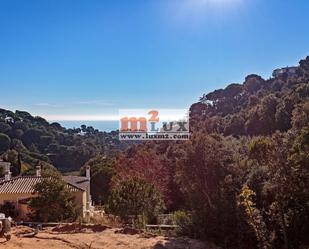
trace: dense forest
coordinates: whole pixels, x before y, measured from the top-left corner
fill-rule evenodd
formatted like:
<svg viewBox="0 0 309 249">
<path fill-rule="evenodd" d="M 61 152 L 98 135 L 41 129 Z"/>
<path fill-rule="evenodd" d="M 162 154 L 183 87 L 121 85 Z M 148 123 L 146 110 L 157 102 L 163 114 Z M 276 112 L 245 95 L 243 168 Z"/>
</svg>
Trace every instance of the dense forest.
<svg viewBox="0 0 309 249">
<path fill-rule="evenodd" d="M 16 170 L 15 174 L 28 174 L 37 162 L 48 168 L 55 167 L 62 171 L 77 170 L 84 172 L 82 165 L 90 165 L 92 177 L 92 195 L 95 203 L 105 205 L 107 211 L 118 215 L 124 218 L 129 215 L 143 215 L 151 221 L 156 215 L 163 212 L 176 214 L 180 225 L 179 233 L 193 237 L 210 241 L 224 248 L 246 249 L 251 248 L 286 248 L 308 248 L 309 242 L 309 57 L 300 61 L 296 72 L 281 74 L 266 80 L 256 74 L 247 76 L 243 84 L 233 83 L 224 88 L 203 95 L 190 109 L 190 127 L 192 135 L 191 140 L 170 142 L 154 141 L 128 145 L 119 141 L 117 132 L 106 133 L 84 126 L 79 129 L 65 129 L 56 123 L 50 124 L 40 117 L 33 117 L 25 112 L 0 110 L 0 153 L 5 160 L 12 162 Z M 5 117 L 12 117 L 14 122 L 8 122 Z"/>
<path fill-rule="evenodd" d="M 79 128 L 70 129 L 66 129 L 58 123 L 49 123 L 44 119 L 40 117 L 34 117 L 29 113 L 22 111 L 11 112 L 0 108 L 0 152 L 7 152 L 2 156 L 13 164 L 13 174 L 31 174 L 36 165 L 40 164 L 49 168 L 56 168 L 60 171 L 64 172 L 69 171 L 79 171 L 80 167 L 91 158 L 100 153 L 109 154 L 116 150 L 125 148 L 126 144 L 119 141 L 117 132 L 101 132 L 91 127 L 83 125 Z"/>
<path fill-rule="evenodd" d="M 158 142 L 154 141 L 132 146 L 114 158 L 98 157 L 87 163 L 94 168 L 93 189 L 100 190 L 100 186 L 111 186 L 95 194 L 95 198 L 103 201 L 115 213 L 122 216 L 126 214 L 145 214 L 150 219 L 163 208 L 168 213 L 175 212 L 180 228 L 179 233 L 213 242 L 224 248 L 246 249 L 251 248 L 308 248 L 309 243 L 309 87 L 309 57 L 301 61 L 296 71 L 292 73 L 283 73 L 266 80 L 256 74 L 247 76 L 243 84 L 233 83 L 222 89 L 203 95 L 198 102 L 190 107 L 190 125 L 192 136 L 189 141 Z M 151 196 L 148 189 L 137 179 L 142 179 L 156 190 Z M 145 209 L 136 210 L 129 200 L 133 201 Z M 156 206 L 152 203 L 157 198 Z M 145 203 L 138 201 L 146 199 Z M 159 200 L 156 192 L 160 194 Z"/>
</svg>

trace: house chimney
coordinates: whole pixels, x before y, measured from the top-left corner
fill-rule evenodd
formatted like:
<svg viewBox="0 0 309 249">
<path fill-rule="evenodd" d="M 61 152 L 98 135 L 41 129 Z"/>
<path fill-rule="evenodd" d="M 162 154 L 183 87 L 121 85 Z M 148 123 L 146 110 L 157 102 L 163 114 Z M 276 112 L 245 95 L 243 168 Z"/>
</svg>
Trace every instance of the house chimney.
<svg viewBox="0 0 309 249">
<path fill-rule="evenodd" d="M 37 166 L 36 167 L 36 175 L 37 177 L 41 177 L 41 166 L 39 165 Z"/>
<path fill-rule="evenodd" d="M 87 205 L 86 209 L 89 210 L 90 210 L 92 206 L 91 194 L 90 185 L 91 187 L 90 182 L 91 178 L 90 173 L 90 167 L 88 164 L 86 167 L 86 178 L 88 179 L 87 188 L 86 193 L 87 191 Z"/>
<path fill-rule="evenodd" d="M 90 178 L 90 167 L 88 164 L 86 167 L 86 176 L 89 180 Z"/>
<path fill-rule="evenodd" d="M 5 163 L 5 180 L 7 181 L 11 180 L 11 174 L 12 174 L 10 170 L 10 165 L 12 164 L 8 163 Z"/>
</svg>

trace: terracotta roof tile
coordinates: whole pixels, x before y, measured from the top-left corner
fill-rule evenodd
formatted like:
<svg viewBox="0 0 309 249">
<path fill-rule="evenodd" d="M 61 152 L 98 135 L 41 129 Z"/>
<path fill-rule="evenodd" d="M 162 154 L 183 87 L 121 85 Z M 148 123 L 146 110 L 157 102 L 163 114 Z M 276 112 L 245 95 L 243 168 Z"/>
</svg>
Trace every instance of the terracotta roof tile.
<svg viewBox="0 0 309 249">
<path fill-rule="evenodd" d="M 7 181 L 3 179 L 0 180 L 0 194 L 9 193 L 13 194 L 14 193 L 33 193 L 35 184 L 42 182 L 43 178 L 42 177 L 32 176 L 17 176 L 19 177 L 14 177 L 11 179 Z M 70 191 L 75 192 L 80 191 L 84 191 L 84 189 L 74 185 L 67 181 Z"/>
</svg>

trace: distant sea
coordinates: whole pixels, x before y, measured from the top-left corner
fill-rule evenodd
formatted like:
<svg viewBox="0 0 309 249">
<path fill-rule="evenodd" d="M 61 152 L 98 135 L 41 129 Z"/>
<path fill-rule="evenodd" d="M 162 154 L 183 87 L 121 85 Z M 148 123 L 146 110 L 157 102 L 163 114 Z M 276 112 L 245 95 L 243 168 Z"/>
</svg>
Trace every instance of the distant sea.
<svg viewBox="0 0 309 249">
<path fill-rule="evenodd" d="M 107 132 L 114 131 L 119 129 L 119 121 L 55 121 L 62 125 L 63 127 L 68 128 L 80 128 L 81 125 L 91 126 L 96 129 L 103 132 L 103 131 Z"/>
</svg>

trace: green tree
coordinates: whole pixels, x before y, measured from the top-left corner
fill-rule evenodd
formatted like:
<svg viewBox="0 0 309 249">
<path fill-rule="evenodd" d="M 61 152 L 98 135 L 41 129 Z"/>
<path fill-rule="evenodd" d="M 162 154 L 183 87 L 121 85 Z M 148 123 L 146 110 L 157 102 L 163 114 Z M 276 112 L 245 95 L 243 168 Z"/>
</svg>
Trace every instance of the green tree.
<svg viewBox="0 0 309 249">
<path fill-rule="evenodd" d="M 234 246 L 237 248 L 252 248 L 251 242 L 244 241 L 241 237 L 245 235 L 250 238 L 248 234 L 248 227 L 244 222 L 238 209 L 236 196 L 240 187 L 238 181 L 236 180 L 239 175 L 233 173 L 232 168 L 234 161 L 232 148 L 229 141 L 223 137 L 218 135 L 208 135 L 200 133 L 196 133 L 190 138 L 192 139 L 183 145 L 184 153 L 182 157 L 178 159 L 176 177 L 177 180 L 185 197 L 186 203 L 192 215 L 193 231 L 190 233 L 199 238 L 214 242 L 220 245 L 224 248 L 231 248 Z"/>
<path fill-rule="evenodd" d="M 12 175 L 15 176 L 19 175 L 21 172 L 21 157 L 19 153 L 15 150 L 11 149 L 10 151 L 9 149 L 5 155 L 5 159 L 6 161 L 11 163 L 11 167 Z"/>
<path fill-rule="evenodd" d="M 53 174 L 52 176 L 44 178 L 41 182 L 37 183 L 35 187 L 35 191 L 38 196 L 31 199 L 29 205 L 32 211 L 31 216 L 33 220 L 45 222 L 73 221 L 77 218 L 77 209 L 74 203 L 74 198 L 72 194 L 69 190 L 67 184 L 57 175 Z"/>
<path fill-rule="evenodd" d="M 288 172 L 285 168 L 278 169 L 281 174 L 278 188 L 283 205 L 281 206 L 284 211 L 284 218 L 287 224 L 287 239 L 288 239 L 290 248 L 296 248 L 302 245 L 306 245 L 309 246 L 308 234 L 309 234 L 309 171 L 309 126 L 303 128 L 293 142 L 292 148 L 289 154 L 287 162 L 290 167 Z"/>
<path fill-rule="evenodd" d="M 33 144 L 35 145 L 40 143 L 40 138 L 42 134 L 43 133 L 41 129 L 37 128 L 32 128 L 28 130 L 24 133 L 24 134 L 22 138 L 22 142 L 27 146 L 31 146 Z"/>
<path fill-rule="evenodd" d="M 252 75 L 248 75 L 245 80 L 244 85 L 244 89 L 250 93 L 254 93 L 258 91 L 262 86 L 263 82 L 264 84 L 264 80 L 261 76 L 253 74 Z"/>
<path fill-rule="evenodd" d="M 268 236 L 268 230 L 266 229 L 266 225 L 260 211 L 257 209 L 254 202 L 255 192 L 251 190 L 248 186 L 245 185 L 242 190 L 241 194 L 240 195 L 241 199 L 241 203 L 245 208 L 246 213 L 248 217 L 248 222 L 252 227 L 254 229 L 259 245 L 257 246 L 261 249 L 270 249 L 271 247 Z"/>
<path fill-rule="evenodd" d="M 91 193 L 93 201 L 97 204 L 106 204 L 111 191 L 111 186 L 112 178 L 115 174 L 115 170 L 114 167 L 115 161 L 113 158 L 102 156 L 97 156 L 94 158 L 89 160 L 86 164 L 81 170 L 81 175 L 85 175 L 85 167 L 90 165 L 91 171 L 90 170 L 91 176 Z"/>
<path fill-rule="evenodd" d="M 306 59 L 304 59 L 299 62 L 300 66 L 300 71 L 306 76 L 308 76 L 309 74 L 309 56 L 307 56 Z"/>
<path fill-rule="evenodd" d="M 162 200 L 158 191 L 151 185 L 144 180 L 140 179 L 134 177 L 122 183 L 113 190 L 109 199 L 108 206 L 108 210 L 112 213 L 120 216 L 121 218 L 126 219 L 131 215 L 142 215 L 148 219 L 148 220 L 153 218 L 164 210 L 164 204 Z"/>
<path fill-rule="evenodd" d="M 4 153 L 5 152 L 10 148 L 11 140 L 6 134 L 0 133 L 0 154 Z"/>
<path fill-rule="evenodd" d="M 299 130 L 308 125 L 309 121 L 309 101 L 303 104 L 297 105 L 294 109 L 292 113 L 292 124 L 294 129 Z"/>
<path fill-rule="evenodd" d="M 0 122 L 0 132 L 3 133 L 8 134 L 11 130 L 11 126 L 10 125 L 3 122 Z"/>
<path fill-rule="evenodd" d="M 250 167 L 250 172 L 247 178 L 247 185 L 256 193 L 255 202 L 257 210 L 260 210 L 260 216 L 265 218 L 266 227 L 269 234 L 273 234 L 271 241 L 272 248 L 283 248 L 287 249 L 294 248 L 300 248 L 300 246 L 308 244 L 307 236 L 309 229 L 309 210 L 308 201 L 309 197 L 308 192 L 309 187 L 308 183 L 309 153 L 309 128 L 304 128 L 302 132 L 298 135 L 291 132 L 287 134 L 283 133 L 276 133 L 271 137 L 261 137 L 253 139 L 249 144 L 248 162 L 247 163 Z M 261 236 L 256 234 L 260 242 Z M 257 224 L 263 225 L 259 220 Z M 252 220 L 248 222 L 252 225 Z"/>
<path fill-rule="evenodd" d="M 277 129 L 276 124 L 276 112 L 278 103 L 278 99 L 275 95 L 271 94 L 262 99 L 261 104 L 259 110 L 260 121 L 262 125 L 261 130 L 258 132 L 261 134 L 271 134 Z"/>
</svg>

